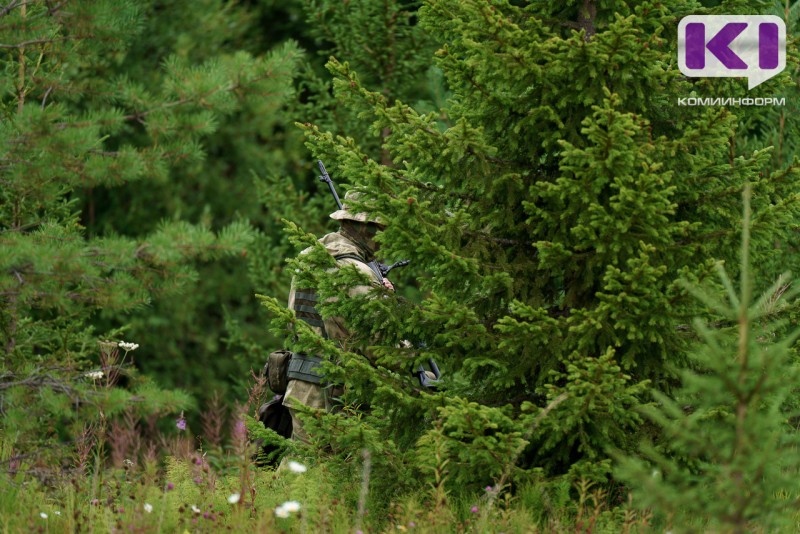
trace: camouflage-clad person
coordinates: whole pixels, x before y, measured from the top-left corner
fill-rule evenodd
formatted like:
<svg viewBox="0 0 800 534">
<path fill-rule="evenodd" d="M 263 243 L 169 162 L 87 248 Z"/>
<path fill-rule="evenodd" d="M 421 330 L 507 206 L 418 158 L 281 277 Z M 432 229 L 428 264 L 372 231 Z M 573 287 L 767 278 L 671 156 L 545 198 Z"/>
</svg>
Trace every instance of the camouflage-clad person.
<svg viewBox="0 0 800 534">
<path fill-rule="evenodd" d="M 357 200 L 356 193 L 348 192 L 341 209 L 331 214 L 331 218 L 340 221 L 340 229 L 336 232 L 325 235 L 319 241 L 336 260 L 338 268 L 352 265 L 369 277 L 372 286 L 357 286 L 350 289 L 349 296 L 365 295 L 373 287 L 382 285 L 390 289 L 394 289 L 388 279 L 382 277 L 380 271 L 369 265 L 378 249 L 374 236 L 385 227 L 381 221 L 364 213 L 356 213 L 348 208 L 348 201 Z M 297 408 L 299 404 L 312 408 L 331 410 L 331 393 L 321 382 L 315 370 L 323 355 L 305 355 L 294 353 L 289 368 L 289 379 L 283 402 L 290 412 L 292 420 L 292 439 L 307 443 L 309 438 L 297 416 Z M 288 301 L 289 308 L 294 310 L 297 317 L 305 321 L 320 335 L 339 342 L 339 346 L 344 346 L 351 335 L 340 317 L 322 318 L 316 308 L 317 296 L 314 288 L 297 288 L 293 279 Z"/>
</svg>

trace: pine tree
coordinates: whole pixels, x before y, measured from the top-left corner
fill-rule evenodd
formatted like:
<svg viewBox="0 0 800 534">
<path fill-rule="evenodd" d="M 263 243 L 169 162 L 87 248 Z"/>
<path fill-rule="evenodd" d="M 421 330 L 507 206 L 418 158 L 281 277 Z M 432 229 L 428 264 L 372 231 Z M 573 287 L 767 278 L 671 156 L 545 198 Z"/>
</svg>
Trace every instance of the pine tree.
<svg viewBox="0 0 800 534">
<path fill-rule="evenodd" d="M 0 11 L 3 72 L 0 131 L 0 301 L 0 338 L 3 356 L 0 360 L 0 409 L 7 448 L 39 454 L 41 446 L 79 435 L 99 417 L 105 421 L 131 406 L 141 415 L 148 411 L 160 415 L 189 405 L 188 396 L 161 391 L 128 365 L 132 358 L 121 361 L 122 351 L 103 341 L 130 335 L 125 318 L 158 300 L 180 303 L 199 277 L 195 264 L 239 255 L 253 238 L 253 232 L 243 221 L 229 220 L 215 231 L 201 221 L 166 220 L 152 211 L 144 234 L 137 235 L 124 225 L 98 236 L 96 214 L 103 209 L 107 220 L 129 221 L 128 213 L 141 198 L 126 194 L 126 183 L 144 190 L 170 179 L 172 168 L 200 168 L 206 153 L 200 141 L 217 127 L 218 119 L 236 111 L 238 95 L 249 92 L 288 93 L 296 47 L 288 44 L 272 58 L 256 58 L 243 52 L 201 65 L 175 55 L 163 62 L 159 73 L 140 80 L 119 70 L 144 27 L 141 2 L 109 0 L 57 3 L 29 0 L 12 2 Z M 137 359 L 159 357 L 157 340 L 135 339 L 141 346 Z M 83 215 L 80 202 L 100 189 L 105 193 L 86 203 Z M 118 378 L 127 381 L 127 391 L 111 387 Z M 103 372 L 105 387 L 98 389 L 98 372 Z"/>
<path fill-rule="evenodd" d="M 131 39 L 122 58 L 105 73 L 109 78 L 126 80 L 134 87 L 184 104 L 169 108 L 170 122 L 145 119 L 148 128 L 128 128 L 110 142 L 137 146 L 160 145 L 179 128 L 194 127 L 191 139 L 198 158 L 177 158 L 160 173 L 143 176 L 141 180 L 118 185 L 102 185 L 80 189 L 82 216 L 90 235 L 103 236 L 122 234 L 141 241 L 166 221 L 181 221 L 217 233 L 235 229 L 249 233 L 252 239 L 219 261 L 196 257 L 193 267 L 197 274 L 192 291 L 180 299 L 154 299 L 150 306 L 124 318 L 112 317 L 97 326 L 108 329 L 124 322 L 142 346 L 139 368 L 167 385 L 185 388 L 204 401 L 215 391 L 241 395 L 241 385 L 249 376 L 249 368 L 262 366 L 263 346 L 254 344 L 232 350 L 228 345 L 238 338 L 263 336 L 253 292 L 264 280 L 248 279 L 248 263 L 257 264 L 270 257 L 269 242 L 264 233 L 271 233 L 272 217 L 264 212 L 252 173 L 274 168 L 279 175 L 297 164 L 292 145 L 293 134 L 284 127 L 294 119 L 285 115 L 285 107 L 294 97 L 293 83 L 302 54 L 294 41 L 273 39 L 258 20 L 259 10 L 243 3 L 205 0 L 198 2 L 140 2 L 142 28 Z M 139 108 L 149 96 L 132 94 L 126 105 Z M 184 117 L 196 117 L 196 125 L 186 124 Z"/>
<path fill-rule="evenodd" d="M 730 158 L 740 112 L 724 108 L 681 108 L 676 101 L 695 87 L 676 70 L 674 29 L 682 16 L 704 10 L 694 1 L 592 2 L 560 4 L 459 1 L 431 2 L 420 11 L 420 24 L 444 43 L 436 56 L 452 95 L 443 111 L 425 112 L 370 89 L 346 62 L 329 62 L 341 106 L 360 110 L 375 132 L 390 131 L 384 142 L 392 167 L 362 148 L 360 138 L 337 136 L 316 126 L 305 127 L 313 154 L 325 157 L 330 171 L 373 196 L 372 210 L 391 222 L 381 237 L 385 257 L 412 259 L 405 276 L 417 279 L 421 298 L 414 302 L 395 296 L 364 302 L 341 301 L 327 306 L 327 313 L 342 315 L 362 336 L 361 352 L 378 355 L 376 371 L 359 356 L 302 336 L 302 325 L 293 325 L 303 347 L 325 347 L 347 370 L 338 377 L 356 383 L 354 398 L 368 399 L 374 413 L 360 422 L 394 441 L 397 451 L 414 444 L 427 417 L 436 419 L 454 455 L 448 468 L 454 481 L 484 485 L 487 461 L 543 467 L 546 473 L 604 479 L 610 472 L 607 448 L 634 449 L 640 421 L 633 409 L 649 382 L 668 391 L 674 380 L 673 368 L 684 366 L 692 337 L 687 327 L 689 318 L 703 313 L 679 282 L 707 280 L 717 262 L 734 260 L 739 191 L 749 181 L 754 189 L 753 263 L 768 271 L 786 254 L 774 248 L 775 235 L 783 235 L 792 244 L 797 238 L 785 231 L 797 215 L 796 170 L 763 171 L 772 154 L 769 148 Z M 416 393 L 400 369 L 433 356 L 447 372 L 447 392 L 432 396 Z M 335 296 L 342 285 L 317 279 L 322 297 Z M 719 86 L 741 96 L 745 89 L 741 80 L 722 81 Z M 416 344 L 417 350 L 396 348 L 401 339 Z M 530 424 L 543 413 L 548 423 Z M 332 427 L 325 438 L 340 440 Z"/>
</svg>

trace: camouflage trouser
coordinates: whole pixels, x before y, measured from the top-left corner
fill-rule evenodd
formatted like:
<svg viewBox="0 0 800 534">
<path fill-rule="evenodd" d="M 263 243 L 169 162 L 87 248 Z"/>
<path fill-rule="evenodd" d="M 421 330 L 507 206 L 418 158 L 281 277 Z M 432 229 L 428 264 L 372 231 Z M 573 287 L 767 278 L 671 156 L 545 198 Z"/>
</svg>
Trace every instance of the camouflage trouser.
<svg viewBox="0 0 800 534">
<path fill-rule="evenodd" d="M 297 415 L 298 411 L 295 407 L 300 404 L 310 408 L 321 410 L 330 411 L 331 405 L 328 392 L 320 384 L 316 384 L 300 380 L 289 380 L 283 403 L 289 409 L 292 420 L 292 434 L 291 439 L 297 441 L 307 444 L 309 443 L 309 438 L 307 432 L 303 429 L 302 422 Z"/>
</svg>

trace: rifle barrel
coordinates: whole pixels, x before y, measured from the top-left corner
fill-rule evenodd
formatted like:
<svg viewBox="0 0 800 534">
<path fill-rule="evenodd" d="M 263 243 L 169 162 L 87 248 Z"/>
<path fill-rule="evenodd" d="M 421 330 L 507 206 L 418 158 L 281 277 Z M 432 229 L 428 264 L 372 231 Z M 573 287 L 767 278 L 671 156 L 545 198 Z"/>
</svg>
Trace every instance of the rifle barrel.
<svg viewBox="0 0 800 534">
<path fill-rule="evenodd" d="M 331 178 L 326 170 L 322 161 L 318 159 L 318 166 L 321 172 L 320 181 L 327 183 L 336 203 L 339 210 L 343 209 L 343 206 L 337 193 L 334 185 Z"/>
</svg>

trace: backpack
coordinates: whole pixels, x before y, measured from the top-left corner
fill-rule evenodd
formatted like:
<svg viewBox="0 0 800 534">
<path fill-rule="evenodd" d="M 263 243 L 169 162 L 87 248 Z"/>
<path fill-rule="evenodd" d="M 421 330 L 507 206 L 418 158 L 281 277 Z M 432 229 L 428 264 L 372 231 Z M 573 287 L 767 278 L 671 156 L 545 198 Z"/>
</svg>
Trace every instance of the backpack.
<svg viewBox="0 0 800 534">
<path fill-rule="evenodd" d="M 258 411 L 258 419 L 267 428 L 272 430 L 285 439 L 289 439 L 292 434 L 292 419 L 290 411 L 283 404 L 284 395 L 276 395 L 269 402 L 262 404 Z M 282 449 L 279 445 L 271 443 L 265 443 L 261 440 L 257 440 L 257 444 L 268 465 L 275 465 L 278 461 L 278 456 L 276 453 Z"/>
</svg>

